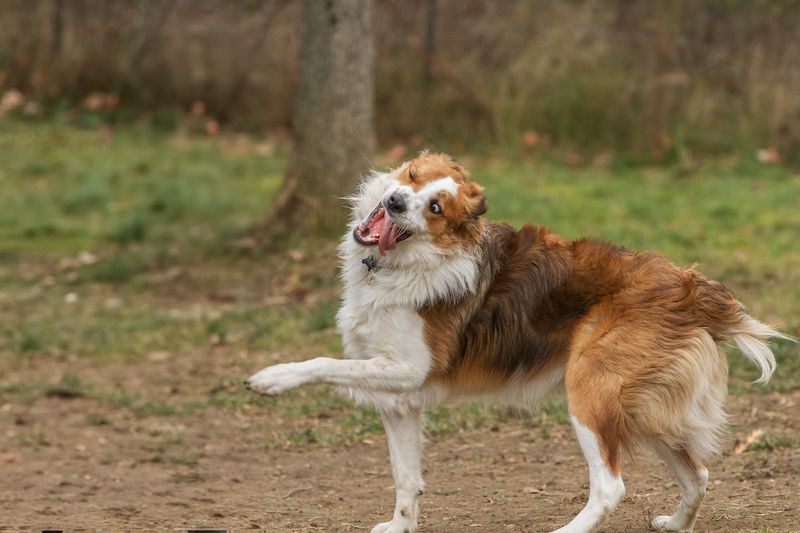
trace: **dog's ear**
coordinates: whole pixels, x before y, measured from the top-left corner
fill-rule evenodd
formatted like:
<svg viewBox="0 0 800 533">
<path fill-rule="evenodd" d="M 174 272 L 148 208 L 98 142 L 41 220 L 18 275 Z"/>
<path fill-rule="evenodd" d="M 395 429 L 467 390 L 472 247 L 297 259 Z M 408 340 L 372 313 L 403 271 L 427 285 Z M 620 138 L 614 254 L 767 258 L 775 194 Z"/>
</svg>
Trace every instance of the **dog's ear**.
<svg viewBox="0 0 800 533">
<path fill-rule="evenodd" d="M 488 209 L 488 205 L 483 187 L 480 186 L 473 182 L 468 182 L 467 186 L 468 188 L 467 192 L 469 205 L 469 215 L 476 218 L 485 214 Z"/>
<path fill-rule="evenodd" d="M 488 205 L 487 201 L 486 196 L 482 194 L 478 203 L 478 204 L 473 211 L 473 216 L 477 216 L 476 217 L 484 215 L 488 209 Z"/>
</svg>

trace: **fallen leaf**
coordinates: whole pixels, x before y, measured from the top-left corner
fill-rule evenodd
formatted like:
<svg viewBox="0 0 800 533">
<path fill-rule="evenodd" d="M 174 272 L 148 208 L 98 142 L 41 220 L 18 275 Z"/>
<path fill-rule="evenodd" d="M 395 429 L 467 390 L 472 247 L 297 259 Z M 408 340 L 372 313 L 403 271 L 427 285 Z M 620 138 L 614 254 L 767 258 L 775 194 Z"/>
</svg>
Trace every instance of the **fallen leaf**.
<svg viewBox="0 0 800 533">
<path fill-rule="evenodd" d="M 769 164 L 776 164 L 780 162 L 781 158 L 779 153 L 777 149 L 773 147 L 758 149 L 756 156 L 758 161 L 762 163 Z"/>
<path fill-rule="evenodd" d="M 759 439 L 764 433 L 764 429 L 755 429 L 743 439 L 737 441 L 733 449 L 733 453 L 737 455 L 742 453 L 746 451 L 748 447 Z"/>
<path fill-rule="evenodd" d="M 205 130 L 208 136 L 213 137 L 219 135 L 220 131 L 220 127 L 219 123 L 215 120 L 208 120 L 205 125 Z"/>
<path fill-rule="evenodd" d="M 206 111 L 206 106 L 205 102 L 201 101 L 196 101 L 191 104 L 191 114 L 198 117 L 204 115 Z"/>
<path fill-rule="evenodd" d="M 525 146 L 530 147 L 534 147 L 540 144 L 541 138 L 537 132 L 533 131 L 525 131 L 522 136 L 522 141 Z"/>
<path fill-rule="evenodd" d="M 24 95 L 19 91 L 15 89 L 5 92 L 0 100 L 0 116 L 21 106 L 24 102 Z"/>
<path fill-rule="evenodd" d="M 300 262 L 304 259 L 305 255 L 303 251 L 298 249 L 293 249 L 288 251 L 288 255 L 292 261 L 296 262 Z"/>
</svg>

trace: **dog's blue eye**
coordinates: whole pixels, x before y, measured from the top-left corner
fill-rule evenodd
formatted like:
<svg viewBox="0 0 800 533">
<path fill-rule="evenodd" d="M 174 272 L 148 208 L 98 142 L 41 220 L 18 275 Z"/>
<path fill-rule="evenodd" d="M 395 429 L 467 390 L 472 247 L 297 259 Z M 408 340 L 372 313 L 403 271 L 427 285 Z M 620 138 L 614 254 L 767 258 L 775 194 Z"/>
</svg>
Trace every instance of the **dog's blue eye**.
<svg viewBox="0 0 800 533">
<path fill-rule="evenodd" d="M 430 211 L 434 213 L 435 214 L 440 214 L 441 212 L 441 207 L 437 200 L 436 202 L 435 200 L 431 202 L 430 207 Z"/>
</svg>

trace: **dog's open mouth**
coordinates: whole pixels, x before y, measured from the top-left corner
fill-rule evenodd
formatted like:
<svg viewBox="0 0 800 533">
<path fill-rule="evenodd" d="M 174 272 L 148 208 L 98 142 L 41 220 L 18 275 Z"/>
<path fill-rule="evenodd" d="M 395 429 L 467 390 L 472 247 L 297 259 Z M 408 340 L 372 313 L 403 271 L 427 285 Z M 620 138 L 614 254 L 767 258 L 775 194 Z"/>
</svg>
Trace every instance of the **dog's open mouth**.
<svg viewBox="0 0 800 533">
<path fill-rule="evenodd" d="M 365 221 L 356 227 L 353 232 L 354 239 L 360 244 L 365 246 L 369 246 L 377 244 L 381 255 L 385 255 L 386 250 L 391 250 L 395 248 L 398 242 L 406 239 L 412 235 L 411 231 L 407 229 L 399 227 L 387 214 L 382 204 L 379 204 L 370 214 Z"/>
</svg>

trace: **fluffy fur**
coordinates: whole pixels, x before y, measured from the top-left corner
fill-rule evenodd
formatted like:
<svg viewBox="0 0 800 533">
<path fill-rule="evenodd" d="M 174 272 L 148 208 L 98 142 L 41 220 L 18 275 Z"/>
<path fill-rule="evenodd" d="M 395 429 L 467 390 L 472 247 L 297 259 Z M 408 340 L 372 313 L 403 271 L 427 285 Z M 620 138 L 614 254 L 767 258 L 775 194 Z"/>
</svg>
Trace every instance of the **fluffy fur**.
<svg viewBox="0 0 800 533">
<path fill-rule="evenodd" d="M 764 341 L 771 337 L 789 338 L 750 316 L 729 289 L 693 269 L 679 268 L 658 254 L 634 252 L 596 240 L 567 241 L 542 227 L 526 226 L 519 230 L 483 220 L 487 205 L 482 188 L 470 179 L 463 166 L 444 154 L 424 154 L 392 171 L 369 175 L 352 199 L 352 220 L 340 246 L 344 291 L 337 319 L 347 360 L 323 358 L 269 367 L 249 378 L 249 386 L 260 393 L 273 394 L 308 383 L 323 382 L 337 385 L 354 399 L 377 406 L 385 426 L 396 486 L 396 506 L 392 519 L 375 527 L 372 533 L 404 533 L 416 530 L 419 498 L 423 491 L 421 419 L 424 408 L 458 395 L 489 395 L 530 404 L 563 383 L 576 435 L 589 465 L 590 493 L 586 508 L 559 532 L 590 532 L 599 526 L 625 495 L 620 466 L 620 453 L 642 444 L 651 446 L 674 473 L 681 490 L 681 501 L 672 515 L 656 517 L 651 525 L 660 530 L 692 531 L 708 478 L 705 461 L 719 451 L 726 420 L 727 359 L 720 345 L 730 339 L 762 370 L 760 382 L 766 382 L 775 368 L 775 359 Z M 381 248 L 372 244 L 384 232 Z M 372 254 L 369 270 L 361 261 Z"/>
</svg>

